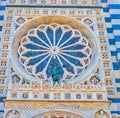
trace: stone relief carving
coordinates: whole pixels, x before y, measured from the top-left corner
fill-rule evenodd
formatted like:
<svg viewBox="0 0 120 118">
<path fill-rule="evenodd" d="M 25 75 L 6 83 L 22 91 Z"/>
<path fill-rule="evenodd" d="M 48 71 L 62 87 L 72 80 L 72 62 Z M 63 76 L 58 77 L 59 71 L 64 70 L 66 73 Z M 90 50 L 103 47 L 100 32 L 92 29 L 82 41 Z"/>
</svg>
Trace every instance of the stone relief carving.
<svg viewBox="0 0 120 118">
<path fill-rule="evenodd" d="M 20 113 L 19 112 L 15 110 L 13 110 L 9 111 L 6 115 L 5 118 L 21 118 L 20 115 Z"/>
</svg>

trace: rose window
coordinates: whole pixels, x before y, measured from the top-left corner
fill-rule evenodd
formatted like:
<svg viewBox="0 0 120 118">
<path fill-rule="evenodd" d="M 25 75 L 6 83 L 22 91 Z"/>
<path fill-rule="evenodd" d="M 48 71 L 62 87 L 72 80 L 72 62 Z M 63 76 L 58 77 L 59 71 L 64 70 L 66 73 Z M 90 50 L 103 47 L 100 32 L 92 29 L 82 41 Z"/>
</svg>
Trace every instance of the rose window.
<svg viewBox="0 0 120 118">
<path fill-rule="evenodd" d="M 41 79 L 48 79 L 53 76 L 51 75 L 55 72 L 57 72 L 60 79 L 69 79 L 78 75 L 87 69 L 91 61 L 92 51 L 92 46 L 87 35 L 84 33 L 82 33 L 78 30 L 74 29 L 67 25 L 61 25 L 54 23 L 53 24 L 47 25 L 41 25 L 29 31 L 28 31 L 27 35 L 22 38 L 18 48 L 18 52 L 19 62 L 26 71 L 33 76 Z"/>
</svg>

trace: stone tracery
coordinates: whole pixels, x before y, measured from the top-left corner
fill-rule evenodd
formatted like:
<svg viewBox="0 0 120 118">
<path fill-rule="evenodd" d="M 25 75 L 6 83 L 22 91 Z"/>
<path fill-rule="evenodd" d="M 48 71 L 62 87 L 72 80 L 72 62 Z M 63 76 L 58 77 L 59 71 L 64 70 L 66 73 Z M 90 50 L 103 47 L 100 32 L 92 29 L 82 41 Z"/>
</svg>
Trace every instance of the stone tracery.
<svg viewBox="0 0 120 118">
<path fill-rule="evenodd" d="M 50 78 L 52 73 L 54 72 L 55 68 L 59 68 L 60 73 L 59 78 L 63 78 L 63 75 L 66 75 L 64 79 L 69 79 L 74 76 L 79 74 L 85 70 L 87 70 L 86 69 L 90 63 L 92 54 L 92 50 L 91 48 L 92 44 L 90 44 L 89 40 L 87 35 L 83 33 L 80 33 L 80 31 L 73 29 L 66 25 L 53 24 L 49 25 L 41 25 L 35 29 L 29 31 L 27 35 L 28 36 L 23 37 L 21 41 L 20 45 L 18 49 L 19 59 L 19 61 L 28 72 L 32 74 L 32 75 L 41 79 L 41 75 L 43 79 Z"/>
</svg>

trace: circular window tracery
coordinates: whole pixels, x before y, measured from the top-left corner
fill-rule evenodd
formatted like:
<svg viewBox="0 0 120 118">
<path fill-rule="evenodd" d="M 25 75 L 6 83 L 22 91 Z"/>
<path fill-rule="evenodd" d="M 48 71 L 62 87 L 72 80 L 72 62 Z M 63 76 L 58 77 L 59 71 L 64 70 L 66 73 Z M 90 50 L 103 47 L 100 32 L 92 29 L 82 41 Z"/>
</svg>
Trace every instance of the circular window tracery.
<svg viewBox="0 0 120 118">
<path fill-rule="evenodd" d="M 79 24 L 79 22 L 75 21 L 72 19 L 68 19 L 67 17 L 57 16 L 58 20 L 57 21 L 56 16 L 50 16 L 46 17 L 42 17 L 25 24 L 17 34 L 14 41 L 13 42 L 12 50 L 12 54 L 11 58 L 12 62 L 18 71 L 26 77 L 26 78 L 34 80 L 38 80 L 40 79 L 44 81 L 45 80 L 52 78 L 56 76 L 61 80 L 69 81 L 72 78 L 74 78 L 74 82 L 76 82 L 84 78 L 93 70 L 96 65 L 97 61 L 96 55 L 97 51 L 95 53 L 96 46 L 96 42 L 94 42 L 94 39 L 87 28 L 85 28 L 83 24 Z M 95 61 L 94 63 L 92 62 Z M 89 68 L 89 73 L 88 71 Z"/>
<path fill-rule="evenodd" d="M 63 78 L 65 72 L 72 74 L 70 75 L 77 75 L 84 71 L 90 63 L 92 52 L 92 50 L 89 42 L 87 38 L 84 34 L 82 34 L 77 30 L 71 28 L 71 27 L 64 25 L 54 24 L 50 24 L 52 25 L 41 25 L 38 27 L 29 31 L 27 35 L 22 38 L 21 41 L 20 45 L 18 49 L 19 59 L 19 61 L 27 71 L 33 75 L 33 76 L 38 77 L 41 75 L 46 75 L 48 79 L 50 77 L 51 77 L 54 72 L 54 71 L 58 69 L 59 73 L 59 78 Z"/>
</svg>

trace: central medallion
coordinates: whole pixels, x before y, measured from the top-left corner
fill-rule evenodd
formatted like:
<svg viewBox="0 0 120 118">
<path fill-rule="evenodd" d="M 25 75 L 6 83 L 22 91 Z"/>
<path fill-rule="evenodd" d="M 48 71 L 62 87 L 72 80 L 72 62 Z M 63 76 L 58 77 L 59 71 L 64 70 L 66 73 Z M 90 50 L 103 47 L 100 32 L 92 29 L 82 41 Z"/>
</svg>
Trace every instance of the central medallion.
<svg viewBox="0 0 120 118">
<path fill-rule="evenodd" d="M 60 52 L 60 51 L 59 47 L 55 46 L 50 47 L 50 51 L 49 49 L 51 55 L 57 56 Z"/>
</svg>

